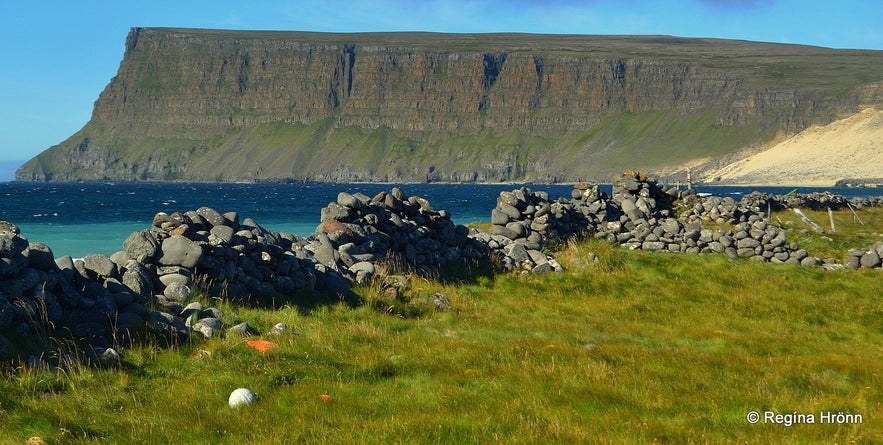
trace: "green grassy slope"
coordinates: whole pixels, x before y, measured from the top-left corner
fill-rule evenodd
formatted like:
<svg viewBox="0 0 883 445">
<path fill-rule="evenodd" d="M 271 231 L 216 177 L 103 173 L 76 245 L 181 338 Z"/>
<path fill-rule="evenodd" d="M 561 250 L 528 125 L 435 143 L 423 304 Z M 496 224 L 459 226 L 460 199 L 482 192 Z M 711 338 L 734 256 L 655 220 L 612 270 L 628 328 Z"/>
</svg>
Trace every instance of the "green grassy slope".
<svg viewBox="0 0 883 445">
<path fill-rule="evenodd" d="M 485 269 L 449 270 L 431 281 L 412 276 L 404 298 L 413 303 L 438 291 L 448 296 L 456 310 L 436 312 L 388 300 L 376 285 L 357 290 L 365 305 L 354 308 L 341 303 L 307 308 L 256 309 L 203 297 L 204 302 L 222 306 L 227 324 L 247 321 L 263 333 L 280 321 L 292 328 L 285 336 L 264 336 L 279 347 L 263 354 L 246 346 L 246 339 L 233 336 L 167 349 L 146 345 L 124 350 L 122 367 L 101 370 L 76 366 L 53 373 L 24 367 L 6 370 L 0 385 L 0 443 L 21 443 L 37 435 L 52 443 L 77 444 L 118 443 L 537 443 L 878 443 L 883 441 L 883 374 L 883 285 L 879 270 L 826 272 L 821 270 L 729 260 L 717 255 L 682 255 L 628 251 L 593 241 L 570 243 L 559 256 L 566 272 L 540 276 L 496 275 Z M 841 242 L 866 243 L 866 232 L 880 229 L 879 213 L 862 213 L 865 227 L 838 215 Z M 256 404 L 234 411 L 227 407 L 227 396 L 237 387 L 249 387 L 261 397 Z M 764 413 L 813 415 L 815 423 L 786 426 L 763 420 Z M 821 424 L 821 413 L 862 415 L 862 424 Z M 753 425 L 746 420 L 752 410 L 761 413 L 761 421 Z"/>
</svg>

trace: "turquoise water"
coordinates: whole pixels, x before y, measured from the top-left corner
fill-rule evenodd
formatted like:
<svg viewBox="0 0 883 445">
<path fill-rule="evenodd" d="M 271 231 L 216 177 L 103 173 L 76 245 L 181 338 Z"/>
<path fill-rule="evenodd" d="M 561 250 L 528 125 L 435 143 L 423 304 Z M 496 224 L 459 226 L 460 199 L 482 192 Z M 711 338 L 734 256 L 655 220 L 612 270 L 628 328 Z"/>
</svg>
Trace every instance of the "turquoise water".
<svg viewBox="0 0 883 445">
<path fill-rule="evenodd" d="M 320 211 L 342 191 L 373 196 L 381 191 L 389 191 L 394 185 L 384 184 L 119 184 L 40 184 L 7 182 L 0 184 L 0 219 L 16 224 L 28 240 L 46 243 L 56 256 L 68 255 L 79 257 L 94 253 L 110 254 L 122 248 L 122 243 L 129 234 L 149 227 L 156 212 L 190 211 L 206 205 L 221 212 L 236 211 L 243 218 L 249 217 L 267 229 L 305 236 L 313 233 L 320 220 Z M 490 221 L 490 213 L 501 191 L 512 190 L 521 185 L 404 184 L 398 186 L 408 195 L 418 195 L 427 199 L 438 210 L 447 209 L 457 224 Z M 848 196 L 867 196 L 881 193 L 879 189 L 799 188 L 802 193 L 825 190 Z M 731 195 L 738 200 L 740 195 L 758 188 L 732 187 L 697 187 L 697 191 L 721 195 Z M 569 196 L 572 187 L 565 185 L 527 185 L 534 190 L 548 192 L 550 197 Z M 788 193 L 793 187 L 759 188 L 773 193 Z M 610 186 L 602 186 L 602 190 L 609 192 Z"/>
<path fill-rule="evenodd" d="M 81 257 L 94 253 L 101 253 L 109 255 L 116 251 L 121 250 L 123 241 L 133 232 L 149 228 L 150 224 L 146 222 L 113 222 L 109 223 L 75 224 L 69 225 L 34 224 L 17 224 L 23 235 L 30 241 L 38 241 L 47 244 L 52 250 L 56 258 L 63 255 L 70 255 L 74 257 Z M 270 230 L 281 232 L 287 232 L 300 236 L 306 236 L 313 233 L 318 223 L 282 223 L 266 225 L 258 221 L 261 225 Z"/>
<path fill-rule="evenodd" d="M 79 257 L 94 253 L 110 254 L 122 248 L 122 243 L 131 232 L 149 228 L 155 213 L 194 210 L 205 205 L 221 212 L 237 211 L 242 219 L 249 217 L 267 229 L 303 236 L 311 235 L 320 221 L 320 211 L 342 191 L 353 193 L 358 191 L 372 197 L 379 192 L 392 190 L 393 185 L 375 184 L 80 184 L 14 183 L 0 183 L 0 219 L 16 224 L 28 240 L 46 243 L 56 256 L 68 255 Z M 429 200 L 437 210 L 447 209 L 457 224 L 488 221 L 500 191 L 515 189 L 516 185 L 461 185 L 407 184 L 398 186 L 408 195 L 419 195 Z M 541 186 L 555 196 L 570 194 L 570 186 Z"/>
<path fill-rule="evenodd" d="M 31 241 L 38 241 L 47 244 L 56 256 L 69 255 L 76 257 L 81 257 L 93 253 L 103 253 L 109 255 L 115 251 L 122 250 L 122 243 L 129 234 L 147 227 L 146 223 L 130 222 L 115 222 L 111 223 L 75 224 L 62 224 L 16 223 L 25 238 Z"/>
</svg>

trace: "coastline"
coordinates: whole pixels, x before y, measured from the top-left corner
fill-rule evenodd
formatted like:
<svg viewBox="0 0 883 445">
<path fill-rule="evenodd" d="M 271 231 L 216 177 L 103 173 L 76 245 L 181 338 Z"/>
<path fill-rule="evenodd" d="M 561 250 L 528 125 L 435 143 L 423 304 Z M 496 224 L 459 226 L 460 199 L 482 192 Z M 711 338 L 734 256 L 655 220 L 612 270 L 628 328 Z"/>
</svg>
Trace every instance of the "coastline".
<svg viewBox="0 0 883 445">
<path fill-rule="evenodd" d="M 98 252 L 109 254 L 116 251 L 130 232 L 147 226 L 157 211 L 171 212 L 207 206 L 249 214 L 268 228 L 303 235 L 313 232 L 320 209 L 342 192 L 373 194 L 383 189 L 399 186 L 409 195 L 427 197 L 437 208 L 449 211 L 459 224 L 488 223 L 491 219 L 490 211 L 500 193 L 525 186 L 535 191 L 544 191 L 555 197 L 570 197 L 570 184 L 469 183 L 414 183 L 410 184 L 376 183 L 191 183 L 177 182 L 49 182 L 16 182 L 0 183 L 0 202 L 5 208 L 2 218 L 20 226 L 31 241 L 45 242 L 57 252 L 77 256 Z M 797 185 L 774 185 L 750 186 L 697 183 L 693 188 L 702 195 L 730 196 L 736 199 L 753 191 L 775 194 L 785 194 L 796 188 L 801 193 L 825 192 L 850 197 L 869 197 L 883 195 L 883 188 L 812 187 Z M 601 191 L 611 193 L 611 185 L 598 184 Z"/>
<path fill-rule="evenodd" d="M 252 181 L 210 181 L 188 180 L 162 181 L 143 181 L 109 180 L 80 181 L 22 181 L 18 180 L 0 181 L 0 184 L 8 183 L 46 185 L 59 184 L 67 185 L 74 184 L 130 184 L 147 185 L 151 184 L 164 185 L 187 184 L 216 185 L 276 185 L 293 184 L 316 185 L 370 185 L 389 186 L 458 185 L 495 186 L 511 186 L 516 187 L 529 185 L 540 186 L 571 186 L 581 183 L 604 186 L 610 186 L 613 182 L 576 181 L 546 182 L 524 181 L 489 182 L 446 182 L 442 181 L 422 182 L 413 181 L 381 182 L 367 181 L 335 182 L 282 180 Z M 837 180 L 785 182 L 768 181 L 764 182 L 693 182 L 692 187 L 801 187 L 824 188 L 877 188 L 874 182 L 866 184 L 861 183 L 865 179 L 849 179 L 850 183 L 862 184 L 855 186 L 836 185 L 844 179 Z M 680 182 L 669 183 L 661 181 L 670 185 L 678 184 L 686 189 L 686 183 Z"/>
<path fill-rule="evenodd" d="M 761 187 L 765 188 L 772 187 L 800 187 L 823 188 L 849 188 L 847 187 L 837 186 L 835 181 L 834 183 L 827 181 L 805 181 L 797 183 L 787 182 L 766 182 L 734 183 L 713 182 L 709 183 L 694 184 L 694 186 L 713 187 Z"/>
</svg>

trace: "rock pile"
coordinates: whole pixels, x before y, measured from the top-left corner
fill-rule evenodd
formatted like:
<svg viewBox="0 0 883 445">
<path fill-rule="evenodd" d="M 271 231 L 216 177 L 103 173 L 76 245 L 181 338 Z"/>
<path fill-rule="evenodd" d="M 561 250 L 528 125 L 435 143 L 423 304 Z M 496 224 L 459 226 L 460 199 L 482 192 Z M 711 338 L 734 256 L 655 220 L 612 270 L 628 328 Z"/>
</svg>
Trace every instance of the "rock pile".
<svg viewBox="0 0 883 445">
<path fill-rule="evenodd" d="M 50 325 L 64 323 L 75 337 L 88 340 L 91 345 L 107 348 L 125 337 L 130 337 L 142 331 L 148 314 L 147 304 L 151 296 L 151 282 L 136 268 L 128 269 L 120 266 L 104 255 L 89 255 L 81 259 L 64 256 L 56 260 L 50 248 L 42 243 L 29 243 L 12 223 L 0 222 L 0 333 L 23 338 L 46 332 Z M 0 346 L 7 344 L 7 339 L 0 337 Z"/>
<path fill-rule="evenodd" d="M 732 197 L 726 197 L 712 196 L 701 198 L 695 196 L 687 201 L 693 203 L 692 207 L 688 207 L 680 214 L 679 219 L 685 222 L 692 222 L 698 220 L 705 222 L 709 222 L 721 225 L 734 225 L 741 222 L 748 222 L 752 216 L 759 216 L 759 212 L 754 211 L 744 207 Z"/>
<path fill-rule="evenodd" d="M 495 235 L 490 232 L 475 229 L 470 235 L 470 237 L 487 246 L 489 250 L 488 257 L 502 269 L 507 271 L 518 270 L 525 272 L 531 272 L 539 274 L 555 271 L 562 271 L 563 267 L 551 256 L 538 249 L 532 248 L 525 244 L 522 239 L 514 239 L 501 235 Z"/>
<path fill-rule="evenodd" d="M 416 196 L 407 197 L 399 188 L 395 187 L 389 192 L 381 192 L 372 198 L 362 194 L 340 193 L 336 200 L 321 210 L 321 222 L 316 230 L 316 237 L 305 246 L 319 263 L 352 281 L 365 284 L 375 272 L 375 264 L 382 262 L 393 262 L 422 274 L 432 274 L 440 267 L 453 262 L 480 259 L 486 255 L 487 248 L 469 237 L 469 230 L 464 226 L 454 224 L 446 210 L 436 210 L 426 199 Z"/>
<path fill-rule="evenodd" d="M 321 211 L 321 221 L 314 236 L 304 238 L 265 229 L 249 218 L 241 220 L 236 212 L 221 213 L 206 206 L 193 211 L 156 214 L 150 228 L 132 233 L 123 243 L 123 249 L 110 256 L 90 255 L 78 260 L 66 256 L 55 260 L 50 249 L 41 243 L 29 243 L 14 225 L 4 222 L 0 228 L 0 332 L 17 332 L 23 335 L 65 320 L 76 338 L 88 340 L 93 346 L 108 347 L 123 336 L 143 331 L 147 324 L 170 343 L 185 341 L 191 333 L 212 338 L 224 329 L 221 310 L 190 301 L 192 288 L 198 285 L 210 294 L 235 299 L 266 301 L 276 297 L 290 301 L 305 301 L 320 292 L 348 295 L 351 282 L 367 283 L 380 262 L 392 262 L 426 275 L 451 262 L 487 258 L 488 247 L 470 236 L 468 228 L 454 224 L 446 210 L 435 210 L 427 200 L 416 196 L 406 197 L 398 187 L 371 198 L 343 193 Z M 157 309 L 150 313 L 148 304 Z"/>
<path fill-rule="evenodd" d="M 874 197 L 854 197 L 850 199 L 850 205 L 855 208 L 859 209 L 867 207 L 883 207 L 883 196 L 876 196 Z"/>
<path fill-rule="evenodd" d="M 878 268 L 883 267 L 883 261 L 880 260 L 883 258 L 883 242 L 876 242 L 875 244 L 864 249 L 850 249 L 847 253 L 844 262 L 844 266 L 849 269 L 868 268 Z"/>
<path fill-rule="evenodd" d="M 757 211 L 780 210 L 791 208 L 802 208 L 820 211 L 828 209 L 835 210 L 846 209 L 848 205 L 872 205 L 880 202 L 879 199 L 859 198 L 854 198 L 855 203 L 841 195 L 836 195 L 829 192 L 795 193 L 783 195 L 754 191 L 743 196 L 740 202 L 741 207 Z"/>
<path fill-rule="evenodd" d="M 555 229 L 550 224 L 550 215 L 552 207 L 548 194 L 544 192 L 535 193 L 528 188 L 524 187 L 510 192 L 506 191 L 500 193 L 496 206 L 491 212 L 491 224 L 489 228 L 490 234 L 506 238 L 534 250 L 540 249 L 542 244 Z M 560 206 L 555 210 L 561 211 Z M 554 223 L 554 215 L 551 219 Z"/>
<path fill-rule="evenodd" d="M 577 184 L 572 191 L 570 200 L 561 199 L 550 203 L 547 196 L 525 188 L 502 193 L 491 215 L 492 224 L 487 235 L 475 235 L 501 256 L 504 267 L 529 269 L 540 263 L 523 263 L 525 250 L 529 258 L 538 257 L 549 263 L 549 258 L 537 251 L 544 242 L 577 234 L 586 234 L 632 249 L 689 253 L 721 253 L 733 258 L 743 257 L 765 262 L 810 265 L 822 264 L 822 259 L 809 256 L 807 252 L 788 242 L 786 231 L 768 223 L 763 212 L 745 208 L 731 198 L 710 197 L 703 199 L 691 193 L 681 193 L 674 189 L 665 189 L 653 179 L 636 172 L 627 172 L 614 178 L 612 197 L 600 192 L 596 186 Z M 734 225 L 733 229 L 706 229 L 702 223 L 709 222 Z M 694 203 L 677 217 L 674 208 L 689 202 Z"/>
<path fill-rule="evenodd" d="M 538 273 L 561 270 L 560 264 L 541 250 L 551 242 L 558 242 L 586 232 L 590 225 L 586 217 L 592 213 L 585 211 L 584 201 L 570 200 L 562 198 L 552 201 L 546 192 L 535 192 L 529 188 L 523 187 L 515 190 L 501 192 L 495 207 L 491 212 L 491 224 L 487 232 L 475 231 L 472 236 L 488 246 L 504 270 L 518 269 Z M 592 195 L 586 185 L 586 196 Z M 597 194 L 597 186 L 593 189 Z"/>
<path fill-rule="evenodd" d="M 675 225 L 671 220 L 671 203 L 673 198 L 652 179 L 636 172 L 629 171 L 614 178 L 613 187 L 613 196 L 607 200 L 603 217 L 593 218 L 594 224 L 592 231 L 595 237 L 619 244 L 629 243 L 631 248 L 644 248 L 648 250 L 660 250 L 666 247 L 666 241 L 673 242 L 682 228 L 679 223 Z M 643 245 L 646 240 L 649 244 Z"/>
<path fill-rule="evenodd" d="M 569 199 L 563 198 L 551 202 L 545 192 L 534 192 L 526 188 L 501 193 L 491 214 L 491 224 L 488 235 L 476 235 L 500 256 L 504 268 L 521 268 L 538 272 L 560 269 L 559 265 L 540 251 L 545 243 L 564 240 L 575 235 L 591 235 L 621 244 L 636 238 L 633 231 L 637 230 L 638 238 L 643 239 L 657 224 L 657 217 L 667 217 L 671 214 L 670 205 L 675 196 L 661 189 L 654 180 L 638 173 L 629 172 L 614 179 L 614 194 L 611 198 L 594 186 L 583 183 L 576 184 Z M 656 250 L 656 244 L 647 244 L 647 249 Z M 649 241 L 658 241 L 658 237 L 650 237 Z M 552 267 L 544 266 L 548 262 Z"/>
<path fill-rule="evenodd" d="M 710 197 L 702 199 L 690 194 L 679 197 L 677 190 L 661 188 L 654 180 L 635 173 L 618 176 L 614 184 L 614 200 L 620 207 L 624 216 L 618 221 L 611 221 L 599 227 L 596 235 L 631 249 L 692 253 L 722 253 L 732 258 L 742 257 L 765 262 L 799 264 L 808 266 L 821 264 L 822 260 L 810 256 L 798 246 L 787 243 L 786 231 L 766 222 L 764 213 L 745 208 L 735 202 L 732 198 Z M 701 223 L 709 221 L 721 224 L 734 225 L 733 229 L 707 229 Z M 674 215 L 673 208 L 679 204 L 683 202 L 696 202 L 678 216 Z"/>
<path fill-rule="evenodd" d="M 613 199 L 631 219 L 635 219 L 630 213 L 631 209 L 629 204 L 623 205 L 622 202 L 632 202 L 646 217 L 666 217 L 670 216 L 672 202 L 677 198 L 678 192 L 674 189 L 666 189 L 659 185 L 656 179 L 634 171 L 628 171 L 621 175 L 617 175 L 613 180 Z"/>
<path fill-rule="evenodd" d="M 194 211 L 157 214 L 150 229 L 131 234 L 123 244 L 124 251 L 114 255 L 118 260 L 135 261 L 156 274 L 161 303 L 186 303 L 180 300 L 198 276 L 211 294 L 238 299 L 250 297 L 259 298 L 276 294 L 313 293 L 327 288 L 332 274 L 317 268 L 317 262 L 306 249 L 309 241 L 294 235 L 267 230 L 248 217 L 241 221 L 236 212 L 220 213 L 208 207 L 203 207 Z"/>
<path fill-rule="evenodd" d="M 248 217 L 242 220 L 236 212 L 221 213 L 209 207 L 202 207 L 194 211 L 156 214 L 150 228 L 131 234 L 123 244 L 124 250 L 113 255 L 114 260 L 130 269 L 141 271 L 145 282 L 152 283 L 156 302 L 160 309 L 151 313 L 151 322 L 155 331 L 172 343 L 186 340 L 192 331 L 203 337 L 211 337 L 222 331 L 221 314 L 217 308 L 203 308 L 190 301 L 193 286 L 199 284 L 211 295 L 243 300 L 268 301 L 279 294 L 293 301 L 304 301 L 321 291 L 346 294 L 350 285 L 337 271 L 328 269 L 317 260 L 309 249 L 312 241 L 286 233 L 267 230 Z"/>
</svg>

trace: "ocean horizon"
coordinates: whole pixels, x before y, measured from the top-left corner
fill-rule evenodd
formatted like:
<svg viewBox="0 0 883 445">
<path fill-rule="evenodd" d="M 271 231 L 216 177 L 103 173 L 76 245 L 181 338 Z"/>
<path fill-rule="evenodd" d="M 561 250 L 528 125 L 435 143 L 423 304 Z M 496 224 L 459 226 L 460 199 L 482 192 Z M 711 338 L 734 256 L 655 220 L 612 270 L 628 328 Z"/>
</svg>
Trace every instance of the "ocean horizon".
<svg viewBox="0 0 883 445">
<path fill-rule="evenodd" d="M 17 169 L 27 162 L 27 160 L 0 160 L 0 183 L 14 181 L 15 177 L 15 173 Z"/>
<path fill-rule="evenodd" d="M 235 211 L 243 218 L 251 218 L 266 229 L 302 236 L 312 235 L 319 223 L 321 209 L 336 199 L 339 192 L 362 193 L 369 196 L 398 187 L 408 196 L 417 195 L 429 200 L 435 210 L 448 210 L 456 224 L 487 223 L 500 192 L 524 187 L 549 193 L 550 198 L 569 197 L 573 186 L 564 184 L 388 184 L 368 183 L 346 184 L 306 183 L 277 184 L 197 183 L 38 183 L 1 182 L 0 190 L 0 219 L 14 224 L 20 228 L 22 236 L 33 242 L 41 242 L 49 246 L 56 258 L 66 255 L 77 257 L 98 253 L 109 255 L 122 249 L 122 242 L 133 232 L 149 228 L 156 213 L 186 212 L 206 205 L 220 212 Z M 788 193 L 793 187 L 697 186 L 697 192 L 733 197 L 738 200 L 744 194 L 755 190 L 779 194 Z M 846 196 L 875 196 L 883 193 L 880 189 L 824 187 L 796 187 L 801 193 L 825 191 Z M 600 185 L 601 190 L 610 193 L 611 185 Z"/>
</svg>

